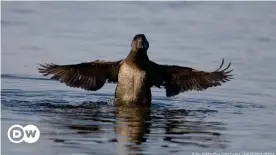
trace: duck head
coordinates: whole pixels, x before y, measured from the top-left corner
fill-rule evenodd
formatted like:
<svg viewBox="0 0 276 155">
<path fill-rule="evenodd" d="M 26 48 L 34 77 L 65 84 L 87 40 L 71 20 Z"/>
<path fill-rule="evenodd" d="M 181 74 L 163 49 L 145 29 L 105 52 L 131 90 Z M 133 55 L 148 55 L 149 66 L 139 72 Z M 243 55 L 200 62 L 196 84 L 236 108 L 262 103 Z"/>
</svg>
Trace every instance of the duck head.
<svg viewBox="0 0 276 155">
<path fill-rule="evenodd" d="M 138 34 L 136 35 L 135 35 L 131 44 L 131 47 L 132 51 L 139 52 L 144 52 L 142 51 L 146 52 L 148 50 L 149 46 L 149 42 L 147 40 L 145 35 L 143 34 Z"/>
</svg>

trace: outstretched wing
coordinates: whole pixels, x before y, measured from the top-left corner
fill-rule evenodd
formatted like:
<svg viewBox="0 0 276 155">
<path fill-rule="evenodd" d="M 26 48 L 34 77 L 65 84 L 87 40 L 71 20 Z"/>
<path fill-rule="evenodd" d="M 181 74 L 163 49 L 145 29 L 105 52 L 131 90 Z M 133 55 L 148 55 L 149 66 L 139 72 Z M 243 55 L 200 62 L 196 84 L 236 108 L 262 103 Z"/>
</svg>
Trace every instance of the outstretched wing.
<svg viewBox="0 0 276 155">
<path fill-rule="evenodd" d="M 120 64 L 122 60 L 118 61 L 110 62 L 101 61 L 97 60 L 96 61 L 85 63 L 69 65 L 57 65 L 52 63 L 48 64 L 40 64 L 40 66 L 38 69 L 40 73 L 41 73 L 45 76 L 50 75 L 52 75 L 51 79 L 57 80 L 71 87 L 75 87 L 80 88 L 91 91 L 95 91 L 99 89 L 103 86 L 106 81 L 111 82 L 117 82 L 118 73 Z"/>
<path fill-rule="evenodd" d="M 232 77 L 231 73 L 233 69 L 232 70 L 228 70 L 231 65 L 231 63 L 230 62 L 226 68 L 221 70 L 222 67 L 224 63 L 224 58 L 219 68 L 216 70 L 212 72 L 208 72 L 197 70 L 187 67 L 176 66 L 164 65 L 159 65 L 153 62 L 152 63 L 153 69 L 155 73 L 153 80 L 153 85 L 158 86 L 156 87 L 164 86 L 166 90 L 166 96 L 170 97 L 178 94 L 181 92 L 192 90 L 202 91 L 210 87 L 213 87 L 218 86 L 225 82 L 230 80 Z"/>
</svg>

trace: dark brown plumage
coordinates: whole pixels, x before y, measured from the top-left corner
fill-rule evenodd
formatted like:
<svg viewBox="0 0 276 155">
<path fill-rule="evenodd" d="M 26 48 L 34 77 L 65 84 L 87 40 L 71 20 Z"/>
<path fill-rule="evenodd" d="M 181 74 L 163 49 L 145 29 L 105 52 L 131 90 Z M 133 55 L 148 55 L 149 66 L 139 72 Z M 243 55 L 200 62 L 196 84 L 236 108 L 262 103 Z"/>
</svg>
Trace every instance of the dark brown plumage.
<svg viewBox="0 0 276 155">
<path fill-rule="evenodd" d="M 123 60 L 111 62 L 101 61 L 97 60 L 92 62 L 70 65 L 60 65 L 50 64 L 40 65 L 39 72 L 45 76 L 52 75 L 52 79 L 57 80 L 71 87 L 76 87 L 91 91 L 95 91 L 101 88 L 105 82 L 109 82 L 118 83 L 115 94 L 115 100 L 117 105 L 150 105 L 151 99 L 151 94 L 150 89 L 153 85 L 159 88 L 165 88 L 167 97 L 173 96 L 185 91 L 194 90 L 201 91 L 211 87 L 219 86 L 232 78 L 231 74 L 232 70 L 229 70 L 231 63 L 229 63 L 227 67 L 223 69 L 224 59 L 219 68 L 212 72 L 208 72 L 197 70 L 191 68 L 171 65 L 160 65 L 154 62 L 150 61 L 147 55 L 147 51 L 149 47 L 149 44 L 144 34 L 139 34 L 134 37 L 131 46 L 131 50 L 128 56 Z"/>
<path fill-rule="evenodd" d="M 165 87 L 166 91 L 166 96 L 168 97 L 173 96 L 185 91 L 194 90 L 201 91 L 206 89 L 210 87 L 213 87 L 218 86 L 225 82 L 230 80 L 232 76 L 231 74 L 232 70 L 228 70 L 231 64 L 230 62 L 227 67 L 223 69 L 220 68 L 222 68 L 224 63 L 224 58 L 219 68 L 216 70 L 212 72 L 208 72 L 196 70 L 188 67 L 175 66 L 165 65 L 159 65 L 153 62 L 151 62 L 153 68 L 154 74 L 158 74 L 160 77 L 155 81 L 154 85 L 158 87 L 163 86 Z"/>
<path fill-rule="evenodd" d="M 40 65 L 39 72 L 41 73 L 45 76 L 50 75 L 54 75 L 50 78 L 56 80 L 57 80 L 71 87 L 75 87 L 84 89 L 90 91 L 95 91 L 99 89 L 103 86 L 106 81 L 116 83 L 118 79 L 117 79 L 120 61 L 109 62 L 96 60 L 96 61 L 85 63 L 69 65 L 56 65 L 51 63 L 51 64 Z"/>
</svg>

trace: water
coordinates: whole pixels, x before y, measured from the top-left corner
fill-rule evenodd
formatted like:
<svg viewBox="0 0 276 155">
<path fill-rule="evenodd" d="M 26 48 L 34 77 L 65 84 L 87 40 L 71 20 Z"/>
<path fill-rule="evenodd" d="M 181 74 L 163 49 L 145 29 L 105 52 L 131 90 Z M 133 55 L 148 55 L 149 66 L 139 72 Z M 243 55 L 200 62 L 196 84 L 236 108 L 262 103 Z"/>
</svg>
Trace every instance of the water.
<svg viewBox="0 0 276 155">
<path fill-rule="evenodd" d="M 3 155 L 32 155 L 45 154 L 49 155 L 86 154 L 191 154 L 195 152 L 275 152 L 276 148 L 275 122 L 276 110 L 276 74 L 275 70 L 276 62 L 276 15 L 276 2 L 2 2 L 2 18 L 1 22 L 2 30 L 2 49 L 1 96 L 2 118 L 1 143 Z M 96 59 L 111 60 L 118 60 L 125 57 L 128 53 L 132 37 L 138 33 L 145 33 L 150 43 L 149 58 L 161 64 L 175 64 L 208 71 L 212 71 L 218 67 L 222 58 L 233 64 L 235 79 L 218 88 L 211 88 L 203 92 L 187 92 L 172 98 L 166 98 L 164 90 L 153 88 L 153 101 L 151 109 L 118 109 L 113 106 L 115 84 L 107 84 L 100 90 L 96 92 L 89 92 L 79 89 L 70 88 L 60 83 L 41 76 L 36 69 L 38 63 L 45 62 L 51 62 L 59 64 L 68 64 L 91 61 Z M 39 141 L 34 144 L 14 144 L 9 141 L 6 135 L 9 127 L 14 124 L 33 124 L 39 127 L 41 134 Z"/>
</svg>

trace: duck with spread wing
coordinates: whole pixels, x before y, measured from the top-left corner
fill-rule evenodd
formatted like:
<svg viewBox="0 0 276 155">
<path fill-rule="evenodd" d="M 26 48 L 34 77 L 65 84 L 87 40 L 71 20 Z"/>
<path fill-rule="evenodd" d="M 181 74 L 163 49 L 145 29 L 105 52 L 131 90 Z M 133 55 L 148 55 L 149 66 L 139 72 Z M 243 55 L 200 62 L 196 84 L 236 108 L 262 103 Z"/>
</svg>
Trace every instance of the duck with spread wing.
<svg viewBox="0 0 276 155">
<path fill-rule="evenodd" d="M 201 71 L 192 68 L 173 65 L 160 65 L 150 60 L 147 54 L 147 51 L 149 47 L 149 43 L 144 34 L 138 34 L 133 39 L 130 52 L 125 59 L 117 61 L 102 61 L 98 60 L 84 63 L 67 65 L 45 64 L 40 64 L 39 70 L 44 76 L 51 75 L 51 79 L 57 80 L 71 87 L 81 88 L 90 91 L 97 91 L 107 82 L 117 83 L 115 94 L 115 105 L 142 106 L 151 106 L 151 87 L 165 88 L 167 97 L 174 96 L 182 92 L 193 90 L 201 91 L 211 87 L 219 86 L 223 83 L 232 79 L 231 70 L 229 70 L 231 63 L 225 68 L 221 69 L 224 63 L 223 59 L 219 68 L 212 72 Z"/>
</svg>

